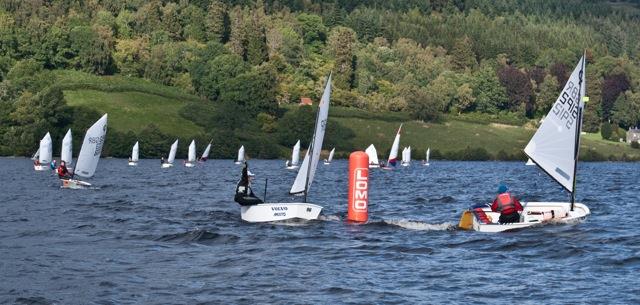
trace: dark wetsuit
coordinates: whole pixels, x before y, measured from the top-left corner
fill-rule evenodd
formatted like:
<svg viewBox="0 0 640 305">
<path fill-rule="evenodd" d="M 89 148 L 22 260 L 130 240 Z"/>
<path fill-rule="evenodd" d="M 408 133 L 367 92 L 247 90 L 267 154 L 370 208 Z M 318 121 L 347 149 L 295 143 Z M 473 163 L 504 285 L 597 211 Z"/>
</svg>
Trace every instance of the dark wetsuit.
<svg viewBox="0 0 640 305">
<path fill-rule="evenodd" d="M 253 205 L 263 203 L 263 201 L 254 195 L 253 191 L 251 190 L 248 173 L 248 167 L 246 163 L 244 164 L 242 172 L 242 176 L 236 187 L 236 192 L 234 200 L 241 205 Z"/>
</svg>

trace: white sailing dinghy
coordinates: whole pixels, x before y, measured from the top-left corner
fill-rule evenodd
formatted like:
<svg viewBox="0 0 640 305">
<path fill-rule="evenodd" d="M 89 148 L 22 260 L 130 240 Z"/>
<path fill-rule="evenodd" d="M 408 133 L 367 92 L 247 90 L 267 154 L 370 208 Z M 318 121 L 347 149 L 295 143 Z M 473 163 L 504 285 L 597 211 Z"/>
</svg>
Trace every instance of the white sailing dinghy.
<svg viewBox="0 0 640 305">
<path fill-rule="evenodd" d="M 73 161 L 72 156 L 72 134 L 70 128 L 65 135 L 62 142 L 62 146 L 61 150 L 60 159 L 65 162 L 65 165 L 69 171 L 73 171 L 71 165 Z"/>
<path fill-rule="evenodd" d="M 131 157 L 128 163 L 129 166 L 136 166 L 138 165 L 139 157 L 139 142 L 137 141 L 134 145 L 132 149 L 132 152 Z"/>
<path fill-rule="evenodd" d="M 369 168 L 378 168 L 380 167 L 380 163 L 378 158 L 377 151 L 374 145 L 372 143 L 365 151 L 369 158 Z"/>
<path fill-rule="evenodd" d="M 61 188 L 76 189 L 83 189 L 91 186 L 90 183 L 76 179 L 74 179 L 76 175 L 81 177 L 88 178 L 92 177 L 94 174 L 99 160 L 106 135 L 107 127 L 107 114 L 105 114 L 87 130 L 84 138 L 83 143 L 74 168 L 71 179 L 61 179 L 62 184 Z"/>
<path fill-rule="evenodd" d="M 551 222 L 562 223 L 573 223 L 586 218 L 591 212 L 585 204 L 575 202 L 576 172 L 579 153 L 580 135 L 584 102 L 589 99 L 585 96 L 585 56 L 583 56 L 571 75 L 560 95 L 553 105 L 545 120 L 524 149 L 525 154 L 540 168 L 550 176 L 571 194 L 571 202 L 522 202 L 523 209 L 519 223 L 498 224 L 499 213 L 491 212 L 490 208 L 486 207 L 481 209 L 492 220 L 488 223 L 481 222 L 477 217 L 473 217 L 470 211 L 466 211 L 460 223 L 462 229 L 471 229 L 483 232 L 497 232 L 528 227 Z M 467 215 L 467 221 L 463 218 Z"/>
<path fill-rule="evenodd" d="M 195 140 L 192 140 L 192 141 L 189 146 L 188 153 L 188 158 L 186 162 L 184 164 L 185 167 L 195 167 L 196 161 L 196 147 Z"/>
<path fill-rule="evenodd" d="M 329 158 L 324 160 L 324 165 L 330 165 L 334 156 L 335 150 L 335 148 L 333 148 L 330 152 L 328 157 Z"/>
<path fill-rule="evenodd" d="M 528 159 L 525 165 L 530 166 L 535 165 L 535 163 L 530 159 Z"/>
<path fill-rule="evenodd" d="M 242 145 L 238 151 L 237 160 L 236 158 L 235 164 L 240 165 L 238 164 L 243 164 L 246 159 L 245 153 L 245 149 L 243 145 Z"/>
<path fill-rule="evenodd" d="M 405 167 L 406 167 L 410 166 L 411 162 L 411 147 L 409 146 L 404 149 L 402 155 L 402 161 L 401 165 Z"/>
<path fill-rule="evenodd" d="M 200 162 L 206 162 L 208 159 L 212 143 L 210 142 L 205 149 L 199 161 Z"/>
<path fill-rule="evenodd" d="M 397 164 L 397 159 L 400 141 L 400 136 L 401 132 L 402 124 L 401 124 L 394 139 L 390 153 L 387 163 L 383 168 L 384 169 L 390 169 L 394 168 Z"/>
<path fill-rule="evenodd" d="M 292 194 L 300 194 L 304 195 L 304 201 L 291 203 L 263 203 L 255 205 L 241 206 L 241 216 L 243 220 L 250 222 L 260 222 L 277 221 L 291 219 L 301 219 L 310 220 L 317 219 L 322 209 L 319 205 L 307 203 L 307 195 L 316 171 L 322 147 L 328 115 L 330 101 L 331 87 L 331 75 L 329 75 L 323 94 L 318 107 L 314 134 L 309 148 L 306 153 L 296 178 L 289 193 Z"/>
<path fill-rule="evenodd" d="M 292 151 L 292 155 L 291 160 L 286 162 L 286 168 L 289 169 L 297 169 L 298 167 L 300 151 L 300 140 L 298 140 L 294 146 Z"/>
<path fill-rule="evenodd" d="M 173 166 L 173 164 L 177 150 L 179 140 L 177 138 L 176 140 L 172 145 L 170 149 L 169 155 L 167 159 L 163 164 L 162 162 L 161 168 L 169 168 Z"/>
<path fill-rule="evenodd" d="M 52 153 L 52 140 L 49 132 L 47 132 L 45 136 L 40 140 L 40 144 L 38 158 L 38 162 L 34 164 L 34 169 L 37 171 L 44 171 L 48 169 L 53 158 Z"/>
<path fill-rule="evenodd" d="M 430 148 L 428 148 L 426 152 L 426 157 L 423 163 L 424 166 L 428 166 L 430 165 L 429 161 L 430 157 Z"/>
</svg>

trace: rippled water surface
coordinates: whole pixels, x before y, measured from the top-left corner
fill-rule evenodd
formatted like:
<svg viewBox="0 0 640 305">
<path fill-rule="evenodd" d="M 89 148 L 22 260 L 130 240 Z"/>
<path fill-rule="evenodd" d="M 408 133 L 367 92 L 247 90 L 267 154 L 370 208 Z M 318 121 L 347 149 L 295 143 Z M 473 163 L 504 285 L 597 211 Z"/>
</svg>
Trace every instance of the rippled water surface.
<svg viewBox="0 0 640 305">
<path fill-rule="evenodd" d="M 414 161 L 414 166 L 391 171 L 374 170 L 371 174 L 370 221 L 364 225 L 346 224 L 347 162 L 342 159 L 319 169 L 308 199 L 324 207 L 321 221 L 276 224 L 251 224 L 240 221 L 239 208 L 231 199 L 241 169 L 228 160 L 211 160 L 192 169 L 180 166 L 162 171 L 158 160 L 143 160 L 138 167 L 127 167 L 126 160 L 106 159 L 100 162 L 96 176 L 89 180 L 99 188 L 90 190 L 61 190 L 57 179 L 49 172 L 34 172 L 29 159 L 0 159 L 1 194 L 0 200 L 0 302 L 24 304 L 245 304 L 268 303 L 282 304 L 507 303 L 528 304 L 551 303 L 640 303 L 640 230 L 635 219 L 640 206 L 639 163 L 580 163 L 577 199 L 590 207 L 593 215 L 577 225 L 552 225 L 515 232 L 491 234 L 455 230 L 461 212 L 470 205 L 490 201 L 500 180 L 506 181 L 513 192 L 524 200 L 565 201 L 569 199 L 559 186 L 534 166 L 526 166 L 521 162 L 434 162 L 427 168 Z M 251 170 L 257 175 L 253 189 L 262 196 L 265 177 L 269 179 L 268 201 L 294 201 L 287 193 L 296 173 L 284 169 L 284 161 L 250 161 Z"/>
</svg>

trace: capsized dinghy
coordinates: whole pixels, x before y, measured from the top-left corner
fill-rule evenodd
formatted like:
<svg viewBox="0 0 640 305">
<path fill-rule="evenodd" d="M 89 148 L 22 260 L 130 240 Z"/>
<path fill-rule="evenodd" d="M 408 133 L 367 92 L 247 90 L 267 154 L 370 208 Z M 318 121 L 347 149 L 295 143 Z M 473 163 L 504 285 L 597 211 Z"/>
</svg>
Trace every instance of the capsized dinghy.
<svg viewBox="0 0 640 305">
<path fill-rule="evenodd" d="M 591 212 L 586 205 L 575 202 L 576 171 L 579 153 L 580 135 L 584 102 L 589 99 L 585 96 L 585 56 L 583 55 L 545 120 L 524 149 L 525 154 L 540 168 L 550 176 L 571 194 L 571 202 L 524 202 L 519 223 L 498 224 L 499 213 L 493 213 L 489 207 L 482 207 L 463 212 L 459 225 L 463 229 L 471 229 L 483 232 L 499 232 L 523 228 L 548 223 L 573 223 L 585 219 Z"/>
<path fill-rule="evenodd" d="M 299 194 L 304 195 L 304 202 L 282 203 L 264 203 L 253 205 L 241 206 L 241 218 L 246 221 L 251 222 L 261 222 L 276 221 L 292 219 L 301 219 L 310 220 L 317 219 L 322 209 L 319 205 L 307 203 L 307 195 L 315 174 L 320 157 L 328 114 L 331 90 L 331 75 L 329 75 L 322 97 L 320 101 L 317 114 L 314 134 L 308 150 L 307 151 L 296 178 L 290 191 L 290 194 Z"/>
<path fill-rule="evenodd" d="M 90 183 L 76 179 L 74 179 L 76 175 L 81 177 L 88 178 L 92 177 L 94 174 L 99 160 L 106 135 L 107 127 L 107 114 L 105 114 L 95 123 L 88 129 L 85 135 L 81 149 L 77 159 L 77 162 L 73 170 L 71 179 L 61 179 L 62 184 L 62 188 L 77 189 L 83 189 L 91 186 Z"/>
</svg>

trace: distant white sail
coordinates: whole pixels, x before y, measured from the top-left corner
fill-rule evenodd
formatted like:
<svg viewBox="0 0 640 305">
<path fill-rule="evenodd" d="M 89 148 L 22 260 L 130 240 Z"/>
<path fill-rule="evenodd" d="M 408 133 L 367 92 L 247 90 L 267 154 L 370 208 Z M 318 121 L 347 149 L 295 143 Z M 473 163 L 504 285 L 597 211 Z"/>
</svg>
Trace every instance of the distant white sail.
<svg viewBox="0 0 640 305">
<path fill-rule="evenodd" d="M 67 166 L 68 166 L 73 163 L 71 162 L 73 161 L 72 156 L 72 134 L 70 128 L 65 135 L 62 142 L 61 155 L 61 161 L 65 161 L 66 165 Z"/>
<path fill-rule="evenodd" d="M 327 122 L 331 91 L 331 75 L 329 75 L 323 94 L 318 107 L 318 111 L 316 119 L 315 129 L 313 139 L 300 168 L 290 192 L 292 194 L 308 192 L 313 180 L 320 156 Z"/>
<path fill-rule="evenodd" d="M 428 148 L 426 152 L 426 161 L 427 165 L 429 163 L 430 155 L 430 148 Z"/>
<path fill-rule="evenodd" d="M 379 161 L 376 148 L 375 147 L 372 143 L 365 151 L 369 158 L 369 164 L 372 165 L 378 165 L 379 163 Z"/>
<path fill-rule="evenodd" d="M 584 106 L 583 98 L 585 94 L 585 57 L 583 56 L 572 73 L 558 98 L 553 105 L 542 124 L 524 149 L 526 155 L 570 192 L 574 192 L 573 181 L 575 174 L 575 166 L 577 161 L 579 145 L 579 134 L 581 123 L 580 111 Z"/>
<path fill-rule="evenodd" d="M 298 165 L 299 161 L 300 149 L 300 140 L 298 140 L 294 146 L 293 148 L 291 160 L 291 166 L 295 166 Z"/>
<path fill-rule="evenodd" d="M 40 150 L 39 146 L 38 149 L 34 154 L 31 159 L 32 160 L 39 160 Z"/>
<path fill-rule="evenodd" d="M 188 162 L 195 162 L 196 160 L 196 147 L 195 140 L 192 140 L 192 141 L 189 146 L 188 153 Z"/>
<path fill-rule="evenodd" d="M 52 155 L 52 140 L 49 132 L 47 132 L 47 133 L 42 139 L 41 138 L 39 152 L 40 150 L 39 158 L 39 162 L 42 164 L 47 164 L 51 162 L 53 158 Z"/>
<path fill-rule="evenodd" d="M 240 163 L 245 161 L 245 149 L 242 145 L 238 151 L 237 162 L 241 162 Z"/>
<path fill-rule="evenodd" d="M 333 156 L 334 158 L 335 148 L 334 148 L 330 151 L 329 156 L 327 160 L 327 162 L 330 162 L 328 163 L 332 162 Z"/>
<path fill-rule="evenodd" d="M 206 159 L 207 161 L 210 151 L 211 147 L 211 143 L 209 143 L 203 153 L 201 157 L 201 160 L 205 161 Z"/>
<path fill-rule="evenodd" d="M 87 130 L 83 142 L 74 170 L 74 174 L 87 178 L 92 177 L 94 174 L 99 160 L 106 136 L 107 126 L 107 114 L 105 114 Z"/>
<path fill-rule="evenodd" d="M 400 141 L 400 136 L 401 132 L 402 124 L 401 124 L 398 130 L 391 148 L 390 154 L 388 159 L 387 166 L 396 166 L 397 159 Z"/>
<path fill-rule="evenodd" d="M 172 145 L 170 149 L 170 152 L 167 161 L 167 163 L 171 163 L 172 164 L 174 162 L 177 149 L 179 141 L 177 138 L 174 143 Z"/>
<path fill-rule="evenodd" d="M 131 160 L 133 162 L 138 162 L 139 160 L 139 145 L 138 140 L 134 145 L 132 149 Z"/>
</svg>

